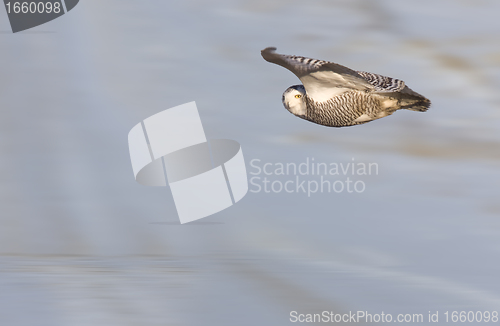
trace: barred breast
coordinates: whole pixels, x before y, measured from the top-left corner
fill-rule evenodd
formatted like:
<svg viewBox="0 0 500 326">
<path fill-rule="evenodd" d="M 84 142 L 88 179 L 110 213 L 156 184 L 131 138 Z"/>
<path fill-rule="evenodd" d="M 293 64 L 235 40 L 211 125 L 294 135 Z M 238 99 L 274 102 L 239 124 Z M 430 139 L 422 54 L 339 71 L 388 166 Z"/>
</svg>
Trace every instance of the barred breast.
<svg viewBox="0 0 500 326">
<path fill-rule="evenodd" d="M 325 102 L 316 102 L 306 95 L 305 97 L 307 110 L 305 119 L 318 124 L 333 127 L 339 127 L 350 126 L 364 123 L 378 118 L 382 110 L 381 101 L 371 94 L 364 92 L 352 90 L 348 91 Z"/>
</svg>

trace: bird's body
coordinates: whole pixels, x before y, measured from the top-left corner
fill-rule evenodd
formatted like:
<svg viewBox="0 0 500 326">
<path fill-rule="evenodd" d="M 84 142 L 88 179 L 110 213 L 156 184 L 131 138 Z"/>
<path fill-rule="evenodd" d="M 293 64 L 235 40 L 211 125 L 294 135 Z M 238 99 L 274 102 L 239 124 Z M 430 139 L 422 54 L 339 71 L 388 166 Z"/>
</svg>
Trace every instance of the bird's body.
<svg viewBox="0 0 500 326">
<path fill-rule="evenodd" d="M 406 109 L 423 112 L 427 110 L 431 101 L 407 87 L 403 81 L 393 78 L 367 72 L 355 71 L 332 62 L 296 56 L 283 55 L 275 53 L 276 48 L 267 48 L 262 51 L 262 55 L 265 60 L 282 66 L 291 70 L 304 84 L 292 86 L 283 93 L 283 104 L 292 114 L 309 121 L 326 126 L 337 127 L 351 126 L 361 124 L 387 116 L 400 109 Z"/>
</svg>

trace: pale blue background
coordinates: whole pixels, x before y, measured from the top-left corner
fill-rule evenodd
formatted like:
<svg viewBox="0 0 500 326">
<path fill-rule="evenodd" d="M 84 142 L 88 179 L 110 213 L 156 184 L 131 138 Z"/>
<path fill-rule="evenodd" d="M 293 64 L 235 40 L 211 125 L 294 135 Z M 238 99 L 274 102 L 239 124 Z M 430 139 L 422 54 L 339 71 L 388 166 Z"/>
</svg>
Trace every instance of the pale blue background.
<svg viewBox="0 0 500 326">
<path fill-rule="evenodd" d="M 290 310 L 302 312 L 365 310 L 371 313 L 422 313 L 427 317 L 428 311 L 479 310 L 500 311 L 500 206 L 499 202 L 500 82 L 500 2 L 491 0 L 375 1 L 182 1 L 82 0 L 69 14 L 24 33 L 12 34 L 4 11 L 0 10 L 1 91 L 0 150 L 0 324 L 5 325 L 288 325 Z M 195 100 L 208 138 L 236 139 L 242 146 L 247 163 L 256 157 L 264 162 L 302 162 L 308 157 L 323 162 L 377 162 L 381 173 L 365 179 L 367 190 L 362 194 L 282 194 L 251 193 L 231 208 L 193 225 L 179 225 L 170 190 L 137 185 L 134 181 L 127 146 L 127 133 L 137 123 L 159 111 Z M 274 45 L 281 52 L 334 61 L 352 68 L 398 77 L 434 102 L 428 113 L 406 111 L 362 126 L 336 129 L 315 125 L 292 116 L 281 106 L 281 92 L 299 81 L 285 69 L 263 61 L 259 50 Z"/>
</svg>

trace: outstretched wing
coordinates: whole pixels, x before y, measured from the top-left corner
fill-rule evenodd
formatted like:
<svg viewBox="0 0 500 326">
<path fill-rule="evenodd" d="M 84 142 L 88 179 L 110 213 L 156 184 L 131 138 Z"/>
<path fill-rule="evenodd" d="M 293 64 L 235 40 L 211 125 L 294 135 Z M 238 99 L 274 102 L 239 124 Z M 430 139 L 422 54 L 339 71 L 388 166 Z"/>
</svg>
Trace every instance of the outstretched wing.
<svg viewBox="0 0 500 326">
<path fill-rule="evenodd" d="M 323 102 L 343 93 L 350 90 L 374 90 L 375 86 L 357 72 L 341 65 L 332 62 L 290 55 L 284 55 L 276 53 L 276 48 L 269 47 L 261 51 L 262 56 L 266 61 L 280 65 L 294 73 L 302 82 L 306 90 L 307 96 L 317 102 Z"/>
<path fill-rule="evenodd" d="M 358 71 L 357 73 L 365 79 L 372 85 L 375 87 L 375 91 L 382 92 L 397 92 L 402 90 L 406 87 L 404 81 L 389 77 L 373 73 Z"/>
</svg>

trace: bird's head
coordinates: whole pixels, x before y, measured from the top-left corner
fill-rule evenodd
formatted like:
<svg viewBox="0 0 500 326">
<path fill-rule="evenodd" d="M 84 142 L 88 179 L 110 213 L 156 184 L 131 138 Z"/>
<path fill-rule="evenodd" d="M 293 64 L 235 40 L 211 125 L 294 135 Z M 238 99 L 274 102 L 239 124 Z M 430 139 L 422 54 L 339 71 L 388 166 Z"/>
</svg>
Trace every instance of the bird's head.
<svg viewBox="0 0 500 326">
<path fill-rule="evenodd" d="M 306 93 L 303 85 L 295 85 L 290 87 L 283 93 L 282 100 L 283 104 L 288 111 L 297 116 L 302 117 L 306 116 L 306 103 L 304 98 Z"/>
</svg>

